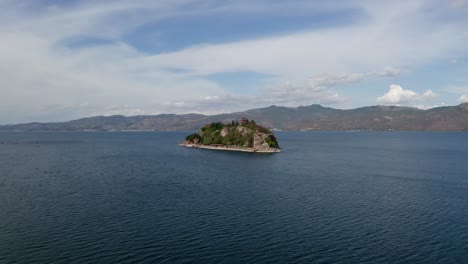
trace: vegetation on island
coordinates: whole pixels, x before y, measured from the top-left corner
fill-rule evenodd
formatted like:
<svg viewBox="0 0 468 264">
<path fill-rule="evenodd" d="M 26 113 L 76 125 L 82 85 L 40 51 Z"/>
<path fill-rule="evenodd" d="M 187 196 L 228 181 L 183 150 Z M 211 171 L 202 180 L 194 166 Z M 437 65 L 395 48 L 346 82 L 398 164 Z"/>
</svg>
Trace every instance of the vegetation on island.
<svg viewBox="0 0 468 264">
<path fill-rule="evenodd" d="M 244 118 L 241 122 L 233 121 L 229 123 L 213 122 L 204 126 L 196 133 L 186 136 L 186 142 L 191 143 L 207 145 L 213 145 L 232 146 L 253 148 L 257 143 L 257 145 L 265 143 L 267 144 L 269 148 L 278 148 L 279 146 L 276 138 L 273 134 L 270 129 L 264 127 L 257 124 L 252 120 L 248 120 Z"/>
</svg>

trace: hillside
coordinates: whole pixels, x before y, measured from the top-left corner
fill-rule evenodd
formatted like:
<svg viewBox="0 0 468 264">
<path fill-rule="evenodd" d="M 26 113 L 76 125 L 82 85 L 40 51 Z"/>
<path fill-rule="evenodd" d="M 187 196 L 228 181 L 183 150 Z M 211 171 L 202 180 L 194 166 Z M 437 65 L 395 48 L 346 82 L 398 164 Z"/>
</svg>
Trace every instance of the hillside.
<svg viewBox="0 0 468 264">
<path fill-rule="evenodd" d="M 205 124 L 213 122 L 221 122 L 225 123 L 245 117 L 252 120 L 257 120 L 259 125 L 282 130 L 305 131 L 323 131 L 376 130 L 381 131 L 392 130 L 415 131 L 468 131 L 468 102 L 457 106 L 440 107 L 426 110 L 411 107 L 389 106 L 373 106 L 347 110 L 335 109 L 318 105 L 302 106 L 294 108 L 289 107 L 273 106 L 234 113 L 209 116 L 197 114 L 186 114 L 182 115 L 166 114 L 147 116 L 133 116 L 129 117 L 119 116 L 102 116 L 79 119 L 67 122 L 51 123 L 35 123 L 0 126 L 0 131 L 137 131 L 195 131 Z"/>
</svg>

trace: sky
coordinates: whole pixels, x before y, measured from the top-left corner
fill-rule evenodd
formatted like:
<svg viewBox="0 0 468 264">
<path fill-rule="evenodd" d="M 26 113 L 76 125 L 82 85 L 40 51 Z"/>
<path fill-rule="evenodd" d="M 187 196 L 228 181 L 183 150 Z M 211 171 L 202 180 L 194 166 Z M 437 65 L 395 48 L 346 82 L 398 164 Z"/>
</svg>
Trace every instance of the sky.
<svg viewBox="0 0 468 264">
<path fill-rule="evenodd" d="M 468 102 L 468 0 L 398 0 L 386 1 L 364 0 L 289 0 L 140 0 L 67 0 L 0 0 L 0 124 L 59 121 L 99 115 L 148 115 L 164 113 L 191 113 L 214 114 L 241 111 L 273 105 L 292 107 L 315 104 L 344 109 L 373 105 L 397 105 L 417 107 L 422 109 Z"/>
</svg>

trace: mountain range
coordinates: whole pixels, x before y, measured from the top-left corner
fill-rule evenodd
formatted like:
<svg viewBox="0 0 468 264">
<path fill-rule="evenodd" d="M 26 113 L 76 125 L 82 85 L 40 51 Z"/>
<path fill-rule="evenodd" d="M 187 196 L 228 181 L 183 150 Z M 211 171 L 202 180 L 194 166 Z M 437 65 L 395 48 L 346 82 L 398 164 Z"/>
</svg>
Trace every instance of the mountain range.
<svg viewBox="0 0 468 264">
<path fill-rule="evenodd" d="M 165 114 L 132 116 L 128 117 L 119 115 L 109 116 L 99 116 L 79 119 L 66 122 L 32 123 L 0 126 L 0 131 L 195 131 L 205 124 L 213 122 L 229 122 L 233 120 L 239 120 L 243 117 L 254 120 L 259 124 L 273 129 L 295 131 L 347 131 L 364 130 L 387 131 L 391 130 L 404 131 L 468 131 L 468 102 L 455 106 L 438 107 L 426 110 L 411 107 L 395 106 L 372 106 L 346 110 L 330 108 L 315 104 L 307 106 L 291 107 L 273 106 L 226 114 L 213 115 L 191 114 Z"/>
</svg>

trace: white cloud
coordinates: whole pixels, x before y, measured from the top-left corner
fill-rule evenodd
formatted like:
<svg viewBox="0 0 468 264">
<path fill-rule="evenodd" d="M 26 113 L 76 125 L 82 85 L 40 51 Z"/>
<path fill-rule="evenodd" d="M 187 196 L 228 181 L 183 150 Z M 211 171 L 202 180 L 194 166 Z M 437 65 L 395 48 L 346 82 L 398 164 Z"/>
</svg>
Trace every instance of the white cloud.
<svg viewBox="0 0 468 264">
<path fill-rule="evenodd" d="M 387 67 L 384 68 L 384 70 L 376 73 L 378 76 L 385 77 L 396 77 L 400 75 L 401 75 L 402 71 L 403 70 L 399 69 L 387 66 Z"/>
<path fill-rule="evenodd" d="M 411 103 L 417 101 L 424 101 L 429 100 L 436 97 L 436 94 L 431 90 L 426 90 L 423 94 L 419 94 L 411 90 L 406 90 L 402 87 L 398 85 L 390 85 L 388 92 L 382 96 L 377 98 L 377 102 L 385 104 L 392 104 Z"/>
<path fill-rule="evenodd" d="M 459 97 L 457 101 L 461 103 L 463 103 L 468 102 L 468 87 L 464 86 L 453 86 L 451 87 L 450 87 L 443 89 L 445 91 L 453 94 L 457 94 Z"/>
<path fill-rule="evenodd" d="M 436 95 L 432 90 L 428 90 L 424 92 L 422 96 L 422 99 L 426 100 L 429 99 L 437 97 L 437 93 Z"/>
<path fill-rule="evenodd" d="M 440 22 L 434 23 L 425 8 L 426 0 L 378 2 L 370 1 L 342 1 L 332 4 L 319 1 L 280 1 L 273 3 L 269 1 L 228 1 L 221 4 L 216 1 L 183 0 L 139 1 L 114 1 L 110 4 L 97 1 L 80 2 L 66 6 L 60 5 L 39 8 L 31 1 L 0 0 L 0 123 L 32 121 L 62 120 L 94 114 L 175 112 L 185 110 L 191 101 L 195 101 L 194 111 L 222 111 L 227 108 L 219 104 L 217 110 L 197 98 L 209 96 L 214 98 L 211 102 L 227 97 L 240 102 L 230 107 L 234 110 L 245 109 L 256 103 L 292 105 L 314 103 L 336 103 L 344 100 L 331 87 L 370 78 L 399 76 L 402 68 L 412 67 L 439 59 L 465 55 L 468 36 L 465 23 Z M 128 43 L 124 37 L 139 26 L 171 17 L 198 16 L 215 13 L 232 12 L 240 15 L 255 12 L 270 12 L 275 13 L 309 10 L 339 10 L 349 8 L 362 11 L 360 23 L 240 40 L 222 44 L 196 43 L 177 51 L 154 54 L 143 53 Z M 265 88 L 258 87 L 259 93 L 250 100 L 235 94 L 229 94 L 218 84 L 208 79 L 205 75 L 237 71 L 251 71 L 274 76 L 276 82 Z M 70 40 L 83 37 L 103 38 L 108 43 L 92 46 L 69 46 Z M 166 70 L 172 68 L 183 70 L 177 73 Z M 180 102 L 171 107 L 164 102 Z M 61 107 L 45 107 L 49 105 L 60 105 Z M 291 82 L 287 80 L 307 80 Z"/>
<path fill-rule="evenodd" d="M 414 107 L 424 110 L 431 109 L 433 108 L 446 106 L 446 103 L 442 102 L 443 103 L 429 105 L 419 104 Z"/>
<path fill-rule="evenodd" d="M 466 94 L 462 95 L 461 95 L 458 100 L 459 102 L 463 103 L 468 102 L 468 95 L 464 95 Z"/>
<path fill-rule="evenodd" d="M 366 79 L 375 78 L 383 78 L 396 77 L 400 75 L 402 71 L 398 69 L 386 66 L 383 70 L 379 71 L 362 73 L 345 73 L 347 72 L 335 73 L 321 74 L 309 79 L 308 81 L 312 86 L 317 87 L 330 87 L 341 84 L 347 84 L 361 81 Z"/>
<path fill-rule="evenodd" d="M 330 28 L 294 34 L 242 41 L 217 45 L 209 44 L 187 48 L 181 51 L 158 55 L 151 57 L 154 63 L 170 67 L 185 68 L 197 74 L 204 74 L 245 69 L 276 75 L 300 78 L 313 72 L 362 71 L 369 71 L 369 64 L 373 68 L 382 68 L 387 65 L 397 65 L 401 66 L 419 64 L 448 56 L 448 50 L 457 51 L 466 50 L 465 46 L 454 41 L 446 41 L 447 39 L 460 38 L 468 40 L 468 35 L 461 25 L 440 26 L 432 27 L 430 21 L 421 22 L 429 18 L 420 11 L 425 7 L 420 1 L 412 1 L 408 4 L 397 1 L 393 4 L 382 4 L 380 0 L 378 5 L 368 4 L 361 7 L 369 12 L 370 19 L 367 23 L 352 25 L 347 27 Z M 207 59 L 212 63 L 205 63 Z M 432 34 L 427 34 L 428 29 Z"/>
<path fill-rule="evenodd" d="M 263 87 L 258 89 L 258 93 L 250 95 L 244 95 L 226 94 L 219 96 L 206 96 L 182 101 L 178 100 L 174 101 L 169 101 L 164 104 L 166 110 L 172 109 L 178 112 L 194 112 L 208 114 L 215 114 L 238 111 L 273 105 L 277 105 L 293 107 L 300 105 L 320 104 L 329 105 L 335 105 L 348 100 L 331 89 L 337 85 L 344 85 L 365 80 L 366 79 L 389 77 L 399 73 L 399 70 L 392 70 L 390 75 L 387 71 L 388 67 L 382 71 L 363 73 L 349 73 L 321 74 L 308 79 L 299 81 L 285 82 L 281 84 Z"/>
<path fill-rule="evenodd" d="M 413 100 L 417 95 L 414 91 L 408 90 L 404 90 L 401 86 L 397 85 L 390 85 L 389 90 L 386 94 L 378 98 L 377 99 L 378 102 L 386 104 L 398 104 L 402 102 L 407 102 Z"/>
<path fill-rule="evenodd" d="M 463 0 L 454 0 L 451 5 L 453 8 L 460 9 L 464 8 L 465 4 L 465 1 Z"/>
<path fill-rule="evenodd" d="M 142 115 L 147 114 L 145 110 L 127 105 L 114 105 L 116 106 L 111 106 L 106 108 L 104 113 L 101 114 L 105 116 L 116 115 L 122 115 L 129 116 Z M 100 114 L 96 114 L 94 115 L 98 115 Z"/>
</svg>

